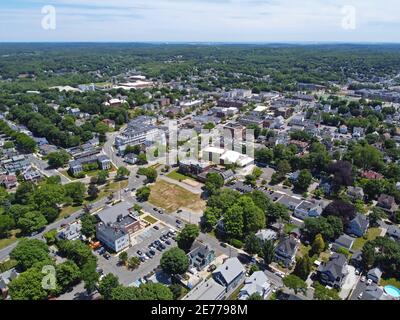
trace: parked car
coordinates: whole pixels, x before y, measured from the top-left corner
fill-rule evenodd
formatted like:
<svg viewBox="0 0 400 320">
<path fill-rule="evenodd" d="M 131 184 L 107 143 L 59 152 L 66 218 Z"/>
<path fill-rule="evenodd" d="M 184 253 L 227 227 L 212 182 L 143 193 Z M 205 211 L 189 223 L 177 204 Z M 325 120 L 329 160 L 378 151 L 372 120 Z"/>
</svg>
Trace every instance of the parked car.
<svg viewBox="0 0 400 320">
<path fill-rule="evenodd" d="M 151 259 L 153 256 L 154 255 L 152 255 L 148 252 L 145 253 L 147 257 Z"/>
<path fill-rule="evenodd" d="M 156 253 L 154 250 L 150 250 L 149 252 L 153 257 Z"/>
<path fill-rule="evenodd" d="M 143 251 L 142 253 L 139 249 L 136 253 L 140 256 L 144 255 L 143 254 Z"/>
<path fill-rule="evenodd" d="M 103 257 L 107 260 L 109 260 L 111 257 L 112 256 L 108 253 L 104 253 Z"/>
<path fill-rule="evenodd" d="M 163 249 L 159 246 L 157 246 L 156 249 L 161 252 Z"/>
<path fill-rule="evenodd" d="M 168 239 L 167 241 L 166 239 L 165 244 L 170 245 L 171 245 L 171 243 Z"/>
<path fill-rule="evenodd" d="M 178 218 L 176 221 L 176 222 L 179 226 L 182 222 L 182 220 L 181 222 Z"/>
<path fill-rule="evenodd" d="M 142 262 L 145 262 L 147 260 L 142 256 L 140 258 L 139 256 L 139 260 Z"/>
<path fill-rule="evenodd" d="M 213 264 L 209 266 L 207 270 L 208 272 L 212 272 L 216 270 L 217 267 Z"/>
<path fill-rule="evenodd" d="M 160 246 L 162 243 L 158 240 L 154 241 L 154 243 L 158 246 Z"/>
<path fill-rule="evenodd" d="M 159 227 L 155 225 L 155 226 L 152 227 L 156 230 L 159 230 Z"/>
<path fill-rule="evenodd" d="M 373 281 L 370 279 L 368 279 L 367 282 L 368 285 L 371 285 Z"/>
<path fill-rule="evenodd" d="M 365 282 L 366 281 L 366 277 L 364 276 L 362 276 L 360 280 L 361 282 Z"/>
</svg>

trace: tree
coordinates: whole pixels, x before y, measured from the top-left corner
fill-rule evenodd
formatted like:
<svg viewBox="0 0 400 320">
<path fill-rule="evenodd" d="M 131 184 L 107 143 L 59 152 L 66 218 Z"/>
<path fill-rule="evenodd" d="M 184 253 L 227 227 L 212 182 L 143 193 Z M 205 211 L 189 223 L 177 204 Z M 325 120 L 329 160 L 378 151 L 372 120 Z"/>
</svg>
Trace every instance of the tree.
<svg viewBox="0 0 400 320">
<path fill-rule="evenodd" d="M 138 173 L 138 174 L 146 176 L 146 178 L 148 183 L 152 183 L 152 182 L 156 181 L 158 174 L 157 170 L 153 168 L 139 168 Z"/>
<path fill-rule="evenodd" d="M 216 225 L 221 216 L 221 212 L 218 208 L 208 207 L 207 207 L 205 211 L 203 216 L 203 220 L 202 227 L 207 231 L 211 231 Z"/>
<path fill-rule="evenodd" d="M 261 163 L 268 164 L 273 160 L 273 153 L 272 149 L 266 148 L 260 148 L 262 149 L 257 149 L 255 152 L 255 160 Z"/>
<path fill-rule="evenodd" d="M 312 263 L 308 255 L 306 253 L 303 257 L 299 258 L 297 262 L 293 273 L 297 276 L 303 280 L 306 280 L 308 277 L 311 271 Z"/>
<path fill-rule="evenodd" d="M 312 176 L 309 170 L 303 169 L 305 170 L 301 170 L 297 178 L 293 183 L 293 184 L 297 190 L 306 191 L 307 191 L 312 181 Z"/>
<path fill-rule="evenodd" d="M 186 251 L 190 249 L 194 241 L 199 235 L 200 231 L 198 226 L 194 224 L 186 224 L 185 226 L 178 235 L 177 237 L 178 247 Z"/>
<path fill-rule="evenodd" d="M 176 247 L 167 251 L 162 255 L 161 259 L 160 264 L 163 270 L 167 273 L 171 275 L 179 275 L 183 274 L 188 270 L 189 266 L 189 259 L 185 252 L 181 249 Z"/>
<path fill-rule="evenodd" d="M 46 244 L 50 246 L 51 245 L 55 244 L 57 239 L 56 240 L 57 233 L 57 229 L 53 229 L 45 233 L 44 234 L 43 236 L 46 241 Z"/>
<path fill-rule="evenodd" d="M 255 205 L 261 209 L 264 213 L 267 209 L 271 202 L 270 200 L 263 191 L 258 190 L 254 190 L 250 195 Z"/>
<path fill-rule="evenodd" d="M 43 300 L 47 298 L 48 294 L 46 290 L 42 287 L 42 282 L 44 275 L 41 271 L 34 268 L 33 268 L 21 273 L 19 276 L 11 281 L 8 286 L 10 295 L 13 300 Z"/>
<path fill-rule="evenodd" d="M 119 256 L 119 262 L 120 264 L 125 266 L 127 264 L 128 260 L 128 255 L 126 251 L 124 251 L 120 253 Z"/>
<path fill-rule="evenodd" d="M 81 222 L 82 228 L 81 230 L 82 234 L 86 236 L 87 237 L 91 237 L 95 235 L 96 231 L 96 226 L 97 222 L 96 217 L 90 214 L 86 213 L 81 217 Z"/>
<path fill-rule="evenodd" d="M 117 179 L 122 180 L 129 176 L 130 175 L 130 171 L 125 167 L 122 166 L 118 168 L 117 173 Z"/>
<path fill-rule="evenodd" d="M 289 221 L 290 217 L 289 210 L 286 206 L 279 203 L 270 202 L 267 207 L 267 210 L 265 211 L 266 219 L 267 224 L 271 224 L 281 220 L 282 221 Z"/>
<path fill-rule="evenodd" d="M 8 214 L 0 214 L 0 238 L 7 237 L 8 237 L 10 229 L 11 231 L 14 226 L 15 226 L 14 219 Z"/>
<path fill-rule="evenodd" d="M 247 301 L 248 299 L 249 301 L 253 300 L 257 301 L 262 300 L 263 300 L 263 297 L 257 292 L 252 294 L 248 297 Z"/>
<path fill-rule="evenodd" d="M 145 283 L 147 284 L 143 284 L 139 287 L 140 291 L 140 300 L 173 300 L 173 295 L 170 289 L 164 285 L 163 285 L 159 283 Z"/>
<path fill-rule="evenodd" d="M 125 287 L 121 285 L 118 286 L 112 289 L 111 294 L 111 300 L 123 301 L 130 300 L 140 300 L 140 295 L 141 293 L 139 288 L 135 287 Z"/>
<path fill-rule="evenodd" d="M 66 261 L 56 266 L 56 272 L 57 284 L 59 287 L 59 291 L 63 292 L 67 289 L 76 284 L 80 281 L 80 276 L 81 276 L 79 267 L 72 261 Z"/>
<path fill-rule="evenodd" d="M 89 196 L 89 198 L 93 200 L 97 198 L 99 194 L 100 190 L 97 188 L 95 184 L 90 184 L 88 188 L 88 191 L 87 192 Z"/>
<path fill-rule="evenodd" d="M 138 268 L 141 262 L 139 258 L 137 257 L 133 257 L 129 258 L 128 262 L 128 266 L 130 269 L 134 269 Z"/>
<path fill-rule="evenodd" d="M 243 208 L 238 205 L 237 203 L 227 210 L 227 211 L 224 216 L 223 222 L 224 224 L 224 230 L 228 238 L 238 239 L 239 238 L 243 238 L 244 232 L 243 234 L 244 228 Z"/>
<path fill-rule="evenodd" d="M 344 226 L 347 226 L 348 223 L 356 217 L 356 210 L 355 206 L 351 204 L 341 200 L 334 200 L 325 208 L 322 214 L 323 217 L 334 216 L 338 217 L 341 219 Z"/>
<path fill-rule="evenodd" d="M 104 300 L 110 300 L 112 297 L 112 290 L 120 286 L 119 282 L 118 277 L 117 277 L 111 273 L 110 273 L 106 275 L 105 275 L 101 281 L 100 279 L 99 288 L 99 293 L 103 296 Z"/>
<path fill-rule="evenodd" d="M 341 300 L 337 291 L 338 290 L 333 289 L 329 289 L 317 282 L 314 282 L 314 299 L 317 300 Z"/>
<path fill-rule="evenodd" d="M 352 172 L 352 166 L 350 162 L 344 161 L 336 161 L 331 164 L 329 168 L 329 171 L 334 174 L 333 183 L 334 189 L 339 190 L 341 186 L 348 186 L 352 185 L 353 181 Z"/>
<path fill-rule="evenodd" d="M 40 212 L 36 211 L 32 211 L 27 213 L 22 217 L 19 219 L 17 224 L 18 226 L 21 230 L 23 234 L 30 234 L 34 232 L 36 232 L 42 229 L 46 226 L 47 222 L 46 218 Z"/>
<path fill-rule="evenodd" d="M 364 145 L 357 144 L 351 152 L 351 158 L 356 166 L 365 170 L 375 168 L 373 169 L 378 169 L 383 166 L 383 156 L 381 152 L 374 147 L 368 144 Z"/>
<path fill-rule="evenodd" d="M 264 242 L 262 247 L 262 251 L 264 262 L 267 266 L 268 265 L 273 261 L 275 252 L 275 248 L 274 244 L 272 240 L 268 240 Z"/>
<path fill-rule="evenodd" d="M 237 191 L 229 189 L 223 189 L 217 194 L 213 195 L 209 198 L 207 202 L 207 206 L 219 209 L 221 212 L 225 212 L 232 206 L 237 202 L 240 197 L 240 193 Z"/>
<path fill-rule="evenodd" d="M 386 212 L 383 210 L 379 208 L 375 207 L 373 207 L 372 211 L 368 216 L 370 223 L 373 226 L 377 226 L 379 221 L 386 219 L 387 219 L 388 216 Z"/>
<path fill-rule="evenodd" d="M 22 182 L 18 187 L 15 194 L 15 202 L 18 204 L 25 205 L 29 203 L 31 198 L 35 191 L 36 187 L 33 183 L 29 182 Z"/>
<path fill-rule="evenodd" d="M 109 174 L 108 171 L 104 170 L 101 170 L 97 175 L 96 179 L 97 183 L 97 184 L 102 185 L 106 183 L 108 178 L 109 178 Z"/>
<path fill-rule="evenodd" d="M 244 234 L 248 234 L 252 232 L 256 232 L 265 227 L 266 223 L 266 218 L 263 210 L 256 206 L 253 201 L 251 197 L 247 196 L 244 196 L 239 199 L 238 206 L 241 206 L 243 210 L 242 214 L 244 223 Z"/>
<path fill-rule="evenodd" d="M 49 256 L 49 251 L 47 245 L 43 242 L 39 240 L 35 239 L 22 238 L 17 245 L 10 254 L 10 258 L 17 261 L 19 268 L 24 271 L 32 267 L 37 263 L 42 262 L 49 262 L 50 265 L 51 260 Z"/>
<path fill-rule="evenodd" d="M 79 205 L 83 203 L 85 192 L 86 194 L 86 188 L 84 184 L 80 182 L 75 182 L 67 184 L 63 187 L 65 187 L 66 196 L 72 199 L 73 202 Z"/>
<path fill-rule="evenodd" d="M 70 158 L 69 154 L 66 151 L 62 150 L 61 151 L 49 153 L 47 156 L 49 166 L 56 169 L 63 167 L 67 164 Z"/>
<path fill-rule="evenodd" d="M 343 232 L 343 225 L 341 219 L 337 217 L 333 216 L 329 216 L 328 218 L 323 217 L 311 218 L 306 218 L 304 221 L 304 225 L 303 229 L 308 236 L 311 240 L 315 239 L 316 235 L 321 234 L 324 239 L 331 241 L 333 241 L 340 236 Z"/>
<path fill-rule="evenodd" d="M 247 236 L 245 242 L 245 251 L 253 255 L 260 254 L 262 251 L 262 241 L 253 234 L 251 234 Z"/>
<path fill-rule="evenodd" d="M 286 160 L 282 160 L 278 162 L 277 167 L 277 173 L 282 177 L 284 177 L 287 173 L 291 172 L 292 169 L 289 162 Z"/>
<path fill-rule="evenodd" d="M 136 197 L 139 202 L 143 202 L 148 200 L 150 196 L 151 192 L 151 189 L 148 187 L 143 187 L 138 189 L 137 189 L 136 193 Z"/>
<path fill-rule="evenodd" d="M 82 279 L 84 282 L 84 287 L 88 292 L 92 292 L 95 288 L 99 278 L 99 274 L 96 270 L 97 267 L 96 260 L 90 259 L 81 267 L 81 271 Z"/>
<path fill-rule="evenodd" d="M 293 274 L 286 276 L 283 280 L 284 285 L 290 289 L 292 289 L 294 290 L 296 294 L 300 292 L 301 292 L 305 293 L 307 289 L 307 285 L 302 279 L 295 275 L 291 275 Z"/>
<path fill-rule="evenodd" d="M 215 194 L 218 190 L 222 188 L 224 184 L 224 180 L 220 174 L 215 172 L 211 173 L 208 173 L 206 177 L 205 188 L 206 191 L 210 194 Z"/>
<path fill-rule="evenodd" d="M 178 284 L 173 284 L 169 286 L 169 288 L 171 291 L 173 295 L 173 299 L 176 300 L 177 300 L 184 294 L 184 290 L 182 286 Z"/>
<path fill-rule="evenodd" d="M 312 245 L 312 251 L 313 253 L 318 255 L 325 250 L 325 243 L 323 238 L 321 234 L 317 234 Z"/>
</svg>

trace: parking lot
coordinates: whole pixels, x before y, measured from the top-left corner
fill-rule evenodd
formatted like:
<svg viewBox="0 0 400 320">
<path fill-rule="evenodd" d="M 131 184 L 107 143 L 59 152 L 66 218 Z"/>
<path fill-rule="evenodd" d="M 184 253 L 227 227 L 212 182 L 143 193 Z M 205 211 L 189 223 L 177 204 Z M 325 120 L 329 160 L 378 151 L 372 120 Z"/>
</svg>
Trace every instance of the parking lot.
<svg viewBox="0 0 400 320">
<path fill-rule="evenodd" d="M 136 235 L 132 237 L 133 243 L 138 243 L 127 249 L 128 257 L 141 257 L 141 263 L 138 269 L 132 270 L 128 270 L 127 267 L 119 265 L 119 260 L 118 255 L 112 255 L 109 260 L 105 259 L 102 255 L 96 254 L 98 258 L 98 266 L 103 270 L 104 274 L 112 273 L 117 276 L 122 284 L 127 286 L 132 285 L 140 279 L 147 275 L 158 267 L 161 259 L 162 253 L 171 248 L 176 246 L 176 242 L 170 236 L 167 240 L 170 244 L 166 243 L 166 241 L 160 239 L 161 236 L 167 234 L 171 228 L 160 222 L 156 224 L 158 230 L 154 229 L 154 225 L 140 232 Z M 160 241 L 164 248 L 163 249 L 158 245 L 150 249 L 149 245 L 156 241 Z M 154 253 L 151 258 L 146 256 L 146 253 L 150 253 L 151 249 Z M 143 254 L 141 255 L 137 254 L 139 250 Z"/>
</svg>

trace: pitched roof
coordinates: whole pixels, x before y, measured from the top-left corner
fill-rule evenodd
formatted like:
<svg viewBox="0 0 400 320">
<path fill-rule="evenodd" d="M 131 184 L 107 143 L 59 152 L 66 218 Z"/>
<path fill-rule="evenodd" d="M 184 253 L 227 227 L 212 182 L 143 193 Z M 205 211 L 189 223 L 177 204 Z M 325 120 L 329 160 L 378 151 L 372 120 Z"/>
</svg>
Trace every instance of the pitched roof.
<svg viewBox="0 0 400 320">
<path fill-rule="evenodd" d="M 298 244 L 297 240 L 292 237 L 286 237 L 286 238 L 279 242 L 278 246 L 277 246 L 276 250 L 284 252 L 289 255 L 292 256 L 296 253 L 298 245 Z"/>
<path fill-rule="evenodd" d="M 328 262 L 324 262 L 326 263 L 320 265 L 319 270 L 321 272 L 330 272 L 333 276 L 335 278 L 344 276 L 343 275 L 343 267 L 347 264 L 347 260 L 345 256 L 342 254 L 334 253 L 330 258 Z"/>
<path fill-rule="evenodd" d="M 240 273 L 244 273 L 245 272 L 245 268 L 244 267 L 241 263 L 238 258 L 234 257 L 236 258 L 230 258 L 228 259 L 220 266 L 214 271 L 213 275 L 219 274 L 223 277 L 228 284 L 232 282 Z"/>
</svg>

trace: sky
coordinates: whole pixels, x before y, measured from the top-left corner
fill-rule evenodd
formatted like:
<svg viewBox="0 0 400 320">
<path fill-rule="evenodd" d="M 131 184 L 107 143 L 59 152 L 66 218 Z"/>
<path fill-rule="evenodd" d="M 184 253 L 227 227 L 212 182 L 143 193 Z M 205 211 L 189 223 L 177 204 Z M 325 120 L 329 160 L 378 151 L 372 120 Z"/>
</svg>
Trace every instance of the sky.
<svg viewBox="0 0 400 320">
<path fill-rule="evenodd" d="M 0 0 L 0 42 L 7 42 L 150 42 L 328 42 L 400 42 L 400 0 L 394 0 L 171 0 Z"/>
</svg>

